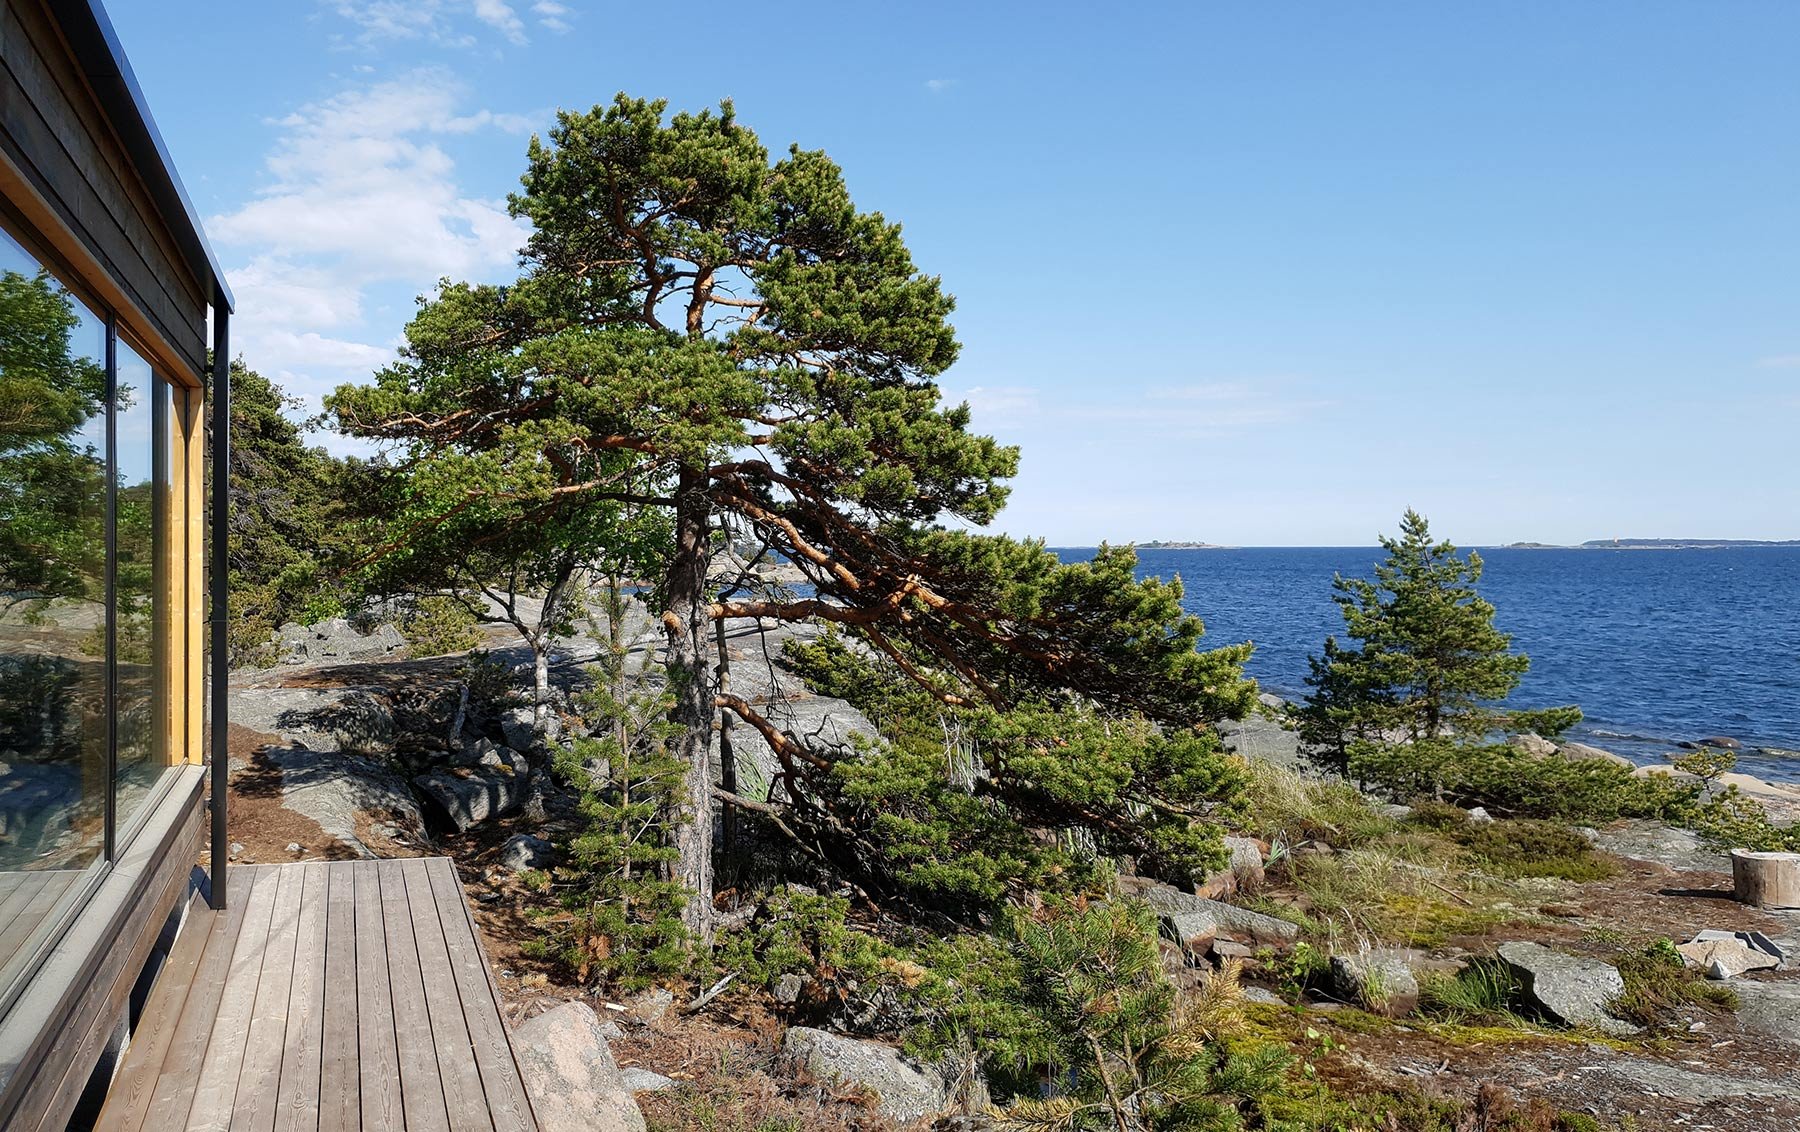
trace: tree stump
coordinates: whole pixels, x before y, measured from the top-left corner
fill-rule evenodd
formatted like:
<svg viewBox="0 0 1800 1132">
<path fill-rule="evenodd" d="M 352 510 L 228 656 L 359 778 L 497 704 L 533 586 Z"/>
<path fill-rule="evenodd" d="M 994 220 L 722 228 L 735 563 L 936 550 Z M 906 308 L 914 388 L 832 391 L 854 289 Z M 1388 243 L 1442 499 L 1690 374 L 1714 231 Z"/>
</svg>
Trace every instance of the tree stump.
<svg viewBox="0 0 1800 1132">
<path fill-rule="evenodd" d="M 1731 854 L 1734 882 L 1734 896 L 1739 901 L 1759 908 L 1800 909 L 1800 853 L 1786 852 L 1758 852 L 1734 849 Z"/>
</svg>

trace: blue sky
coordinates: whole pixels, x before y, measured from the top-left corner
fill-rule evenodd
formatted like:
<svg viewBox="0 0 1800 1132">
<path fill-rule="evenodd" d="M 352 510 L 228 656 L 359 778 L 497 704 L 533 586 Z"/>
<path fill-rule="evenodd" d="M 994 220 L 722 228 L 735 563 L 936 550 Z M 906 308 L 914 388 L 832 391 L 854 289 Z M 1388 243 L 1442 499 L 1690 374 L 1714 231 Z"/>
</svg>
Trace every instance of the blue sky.
<svg viewBox="0 0 1800 1132">
<path fill-rule="evenodd" d="M 510 279 L 520 231 L 503 211 L 531 131 L 623 90 L 695 109 L 728 95 L 769 146 L 823 148 L 843 165 L 858 203 L 903 221 L 917 261 L 956 294 L 963 355 L 943 385 L 977 407 L 976 423 L 1025 451 L 1001 529 L 1062 544 L 1182 537 L 1239 545 L 1367 544 L 1411 505 L 1461 544 L 1626 536 L 1800 537 L 1800 4 L 1719 0 L 1488 4 L 1196 3 L 1113 12 L 1075 4 L 785 4 L 703 9 L 690 21 L 581 0 L 397 0 L 189 5 L 113 0 L 108 8 L 241 300 L 234 336 L 249 362 L 311 399 L 389 358 L 413 301 L 439 277 Z"/>
</svg>

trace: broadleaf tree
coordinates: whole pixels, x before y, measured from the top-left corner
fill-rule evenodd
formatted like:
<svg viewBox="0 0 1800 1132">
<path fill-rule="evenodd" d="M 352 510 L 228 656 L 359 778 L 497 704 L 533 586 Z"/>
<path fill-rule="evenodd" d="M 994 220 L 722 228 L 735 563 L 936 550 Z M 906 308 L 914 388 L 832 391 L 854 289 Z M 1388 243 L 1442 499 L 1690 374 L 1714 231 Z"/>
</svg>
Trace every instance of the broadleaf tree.
<svg viewBox="0 0 1800 1132">
<path fill-rule="evenodd" d="M 409 326 L 402 358 L 368 385 L 341 388 L 327 403 L 345 432 L 402 446 L 415 461 L 454 453 L 530 465 L 559 500 L 666 513 L 671 537 L 655 591 L 679 736 L 670 748 L 688 769 L 674 875 L 693 894 L 683 912 L 694 938 L 710 938 L 712 802 L 727 793 L 715 786 L 710 752 L 716 713 L 724 709 L 765 735 L 781 760 L 791 805 L 813 796 L 803 781 L 828 763 L 740 698 L 719 695 L 707 661 L 713 622 L 726 618 L 820 619 L 843 626 L 945 704 L 1075 703 L 1202 732 L 1211 720 L 1247 711 L 1255 692 L 1240 670 L 1248 646 L 1197 652 L 1201 623 L 1179 610 L 1180 584 L 1135 580 L 1130 550 L 1106 550 L 1092 563 L 1062 564 L 1040 544 L 972 532 L 1001 510 L 1018 451 L 971 431 L 969 407 L 945 404 L 936 380 L 957 357 L 950 295 L 914 263 L 897 223 L 854 206 L 841 171 L 823 152 L 795 147 L 774 158 L 731 108 L 667 116 L 665 104 L 622 96 L 589 112 L 563 112 L 545 140 L 533 139 L 513 214 L 532 224 L 520 278 L 506 286 L 445 283 Z M 749 532 L 806 575 L 810 597 L 719 599 L 708 573 L 725 523 Z M 439 501 L 446 522 L 479 504 L 448 496 Z"/>
</svg>

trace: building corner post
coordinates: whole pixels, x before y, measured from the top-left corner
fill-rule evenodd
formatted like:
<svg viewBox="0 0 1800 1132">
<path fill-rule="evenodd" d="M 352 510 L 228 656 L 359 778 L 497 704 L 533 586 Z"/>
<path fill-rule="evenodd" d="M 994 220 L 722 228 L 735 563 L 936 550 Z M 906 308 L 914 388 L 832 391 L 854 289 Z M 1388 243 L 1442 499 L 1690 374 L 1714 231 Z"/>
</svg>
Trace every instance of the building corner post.
<svg viewBox="0 0 1800 1132">
<path fill-rule="evenodd" d="M 229 488 L 231 402 L 229 336 L 230 302 L 220 289 L 213 299 L 212 419 L 211 446 L 211 499 L 209 599 L 211 701 L 210 720 L 211 800 L 210 905 L 215 909 L 224 909 L 226 902 L 228 850 L 227 801 L 229 778 L 229 678 L 228 596 L 230 511 Z"/>
</svg>

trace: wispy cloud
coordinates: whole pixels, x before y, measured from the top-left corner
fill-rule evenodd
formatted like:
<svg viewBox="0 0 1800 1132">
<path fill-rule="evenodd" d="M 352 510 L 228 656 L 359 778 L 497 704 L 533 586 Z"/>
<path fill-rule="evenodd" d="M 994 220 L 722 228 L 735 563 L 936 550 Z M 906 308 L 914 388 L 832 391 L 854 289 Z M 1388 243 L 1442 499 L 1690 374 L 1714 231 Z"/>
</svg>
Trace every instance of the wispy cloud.
<svg viewBox="0 0 1800 1132">
<path fill-rule="evenodd" d="M 240 301 L 243 346 L 250 363 L 283 377 L 309 402 L 342 379 L 363 375 L 392 358 L 392 328 L 371 336 L 364 327 L 365 296 L 372 286 L 399 283 L 415 291 L 440 277 L 481 278 L 509 270 L 527 232 L 499 200 L 470 195 L 460 187 L 454 162 L 439 140 L 486 129 L 512 129 L 524 124 L 517 116 L 462 108 L 463 89 L 449 72 L 426 68 L 395 81 L 347 90 L 271 123 L 280 132 L 265 162 L 267 182 L 257 196 L 234 211 L 209 219 L 207 227 L 242 264 L 229 273 Z"/>
<path fill-rule="evenodd" d="M 1766 357 L 1758 360 L 1755 364 L 1760 368 L 1800 368 L 1800 354 L 1791 354 Z"/>
<path fill-rule="evenodd" d="M 538 23 L 547 30 L 556 33 L 564 33 L 572 29 L 570 18 L 574 11 L 567 5 L 549 0 L 539 0 L 532 5 L 531 11 L 537 18 Z"/>
<path fill-rule="evenodd" d="M 1040 412 L 1040 392 L 1036 387 L 1022 386 L 974 386 L 958 394 L 946 394 L 947 402 L 967 402 L 974 414 L 976 428 L 1013 426 Z"/>
<path fill-rule="evenodd" d="M 953 78 L 927 78 L 922 85 L 927 92 L 935 95 L 944 93 L 958 85 L 960 80 Z"/>
<path fill-rule="evenodd" d="M 528 41 L 524 19 L 514 5 L 506 0 L 325 0 L 332 11 L 356 27 L 355 42 L 368 47 L 385 40 L 423 40 L 443 46 L 472 47 L 496 33 L 509 44 L 522 45 Z M 539 0 L 531 6 L 532 15 L 545 30 L 558 33 L 570 31 L 573 8 L 553 0 Z"/>
</svg>

